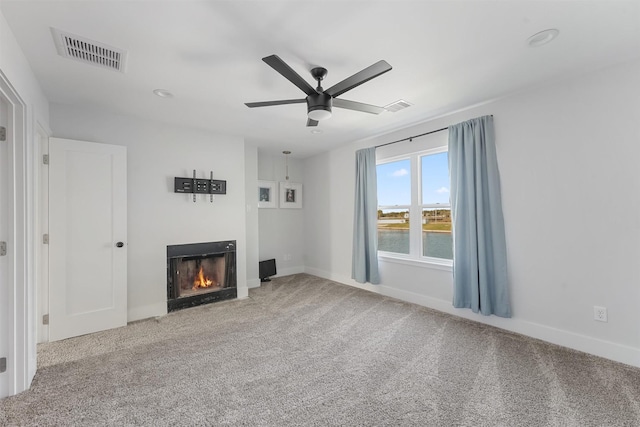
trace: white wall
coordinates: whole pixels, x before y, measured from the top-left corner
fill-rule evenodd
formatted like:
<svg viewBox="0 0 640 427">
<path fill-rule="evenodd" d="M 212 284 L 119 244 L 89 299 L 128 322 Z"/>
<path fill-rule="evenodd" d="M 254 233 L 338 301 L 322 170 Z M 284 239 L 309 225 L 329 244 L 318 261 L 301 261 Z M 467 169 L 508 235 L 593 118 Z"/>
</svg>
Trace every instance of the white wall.
<svg viewBox="0 0 640 427">
<path fill-rule="evenodd" d="M 245 165 L 244 141 L 238 137 L 225 136 L 110 114 L 105 112 L 51 104 L 51 125 L 54 136 L 64 138 L 127 146 L 128 154 L 128 321 L 166 314 L 166 249 L 168 245 L 227 240 L 237 240 L 238 297 L 247 297 L 247 271 Z M 209 171 L 213 170 L 215 179 L 227 180 L 227 195 L 215 195 L 214 203 L 209 203 L 209 195 L 197 195 L 197 203 L 192 202 L 192 195 L 173 193 L 174 177 L 190 177 L 194 168 L 198 177 L 209 178 Z"/>
<path fill-rule="evenodd" d="M 310 194 L 305 187 L 303 170 L 301 161 L 289 156 L 289 172 L 290 182 L 303 184 L 302 209 L 263 208 L 259 210 L 259 260 L 275 258 L 278 272 L 277 276 L 281 276 L 303 272 L 305 263 L 304 254 L 304 215 Z M 279 195 L 279 182 L 285 181 L 285 156 L 259 152 L 258 159 L 258 180 L 276 181 L 276 187 Z M 253 193 L 257 199 L 257 185 Z M 290 259 L 285 259 L 285 255 L 290 255 Z"/>
<path fill-rule="evenodd" d="M 640 209 L 638 161 L 640 157 L 640 62 L 636 61 L 544 87 L 540 87 L 396 132 L 319 155 L 305 161 L 305 184 L 314 197 L 306 202 L 305 214 L 307 272 L 357 286 L 350 278 L 353 200 L 354 155 L 355 149 L 379 144 L 437 129 L 482 115 L 493 113 L 503 198 L 513 319 L 486 317 L 452 307 L 452 277 L 449 271 L 385 262 L 381 263 L 382 285 L 366 288 L 478 321 L 640 367 Z M 608 307 L 609 323 L 593 321 L 593 305 Z"/>
<path fill-rule="evenodd" d="M 36 138 L 36 127 L 47 131 L 49 124 L 48 102 L 38 82 L 0 10 L 0 72 L 3 78 L 13 90 L 24 104 L 26 111 L 25 121 L 19 120 L 16 125 L 24 125 L 23 132 L 16 144 L 11 150 L 14 169 L 14 176 L 9 180 L 15 191 L 14 219 L 14 230 L 4 230 L 16 236 L 16 240 L 8 239 L 15 266 L 14 279 L 4 283 L 0 290 L 4 297 L 0 299 L 0 312 L 7 316 L 0 324 L 0 357 L 7 357 L 8 370 L 0 375 L 0 396 L 21 392 L 28 387 L 36 371 L 36 302 L 35 298 L 38 238 L 36 234 L 37 204 L 37 166 L 36 162 L 38 152 L 34 142 Z"/>
<path fill-rule="evenodd" d="M 49 112 L 48 101 L 43 92 L 38 82 L 11 31 L 0 8 L 0 69 L 10 82 L 22 99 L 32 111 L 30 111 L 30 123 L 39 122 L 44 126 L 48 127 L 49 121 Z"/>
<path fill-rule="evenodd" d="M 256 147 L 249 146 L 245 146 L 245 185 L 246 205 L 247 263 L 247 284 L 248 288 L 259 287 L 260 283 L 258 266 L 259 252 L 259 223 L 258 200 L 256 196 L 258 168 L 258 153 Z"/>
</svg>

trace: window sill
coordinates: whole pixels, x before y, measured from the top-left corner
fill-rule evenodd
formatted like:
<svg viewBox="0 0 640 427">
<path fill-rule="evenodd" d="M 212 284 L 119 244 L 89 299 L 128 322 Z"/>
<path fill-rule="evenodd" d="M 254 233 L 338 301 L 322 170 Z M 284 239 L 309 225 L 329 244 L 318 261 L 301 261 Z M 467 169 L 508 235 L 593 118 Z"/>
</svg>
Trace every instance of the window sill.
<svg viewBox="0 0 640 427">
<path fill-rule="evenodd" d="M 379 252 L 378 257 L 379 261 L 393 263 L 408 265 L 432 269 L 447 271 L 451 272 L 453 264 L 452 260 L 441 260 L 430 258 L 432 259 L 415 259 L 385 252 L 386 253 Z"/>
</svg>

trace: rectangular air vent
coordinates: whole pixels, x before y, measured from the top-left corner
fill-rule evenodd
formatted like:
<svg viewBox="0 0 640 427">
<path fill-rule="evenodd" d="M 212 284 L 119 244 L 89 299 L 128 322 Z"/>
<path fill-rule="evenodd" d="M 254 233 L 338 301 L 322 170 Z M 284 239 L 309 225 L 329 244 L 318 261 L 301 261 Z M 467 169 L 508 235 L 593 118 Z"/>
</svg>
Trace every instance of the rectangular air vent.
<svg viewBox="0 0 640 427">
<path fill-rule="evenodd" d="M 55 44 L 59 55 L 82 62 L 117 71 L 124 72 L 125 70 L 126 51 L 116 48 L 79 36 L 68 33 L 52 28 L 52 32 Z"/>
<path fill-rule="evenodd" d="M 384 109 L 390 112 L 394 112 L 394 113 L 403 109 L 410 107 L 412 104 L 404 100 L 401 99 L 399 100 L 385 106 L 384 105 Z"/>
</svg>

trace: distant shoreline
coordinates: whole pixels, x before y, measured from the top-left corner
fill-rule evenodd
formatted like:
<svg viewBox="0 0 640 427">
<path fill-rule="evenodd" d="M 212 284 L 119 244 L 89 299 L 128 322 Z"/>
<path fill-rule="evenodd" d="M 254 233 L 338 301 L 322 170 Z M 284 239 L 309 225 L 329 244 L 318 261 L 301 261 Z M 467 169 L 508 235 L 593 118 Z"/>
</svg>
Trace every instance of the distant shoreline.
<svg viewBox="0 0 640 427">
<path fill-rule="evenodd" d="M 393 227 L 377 226 L 378 230 L 399 231 L 409 231 L 409 228 L 397 228 Z M 451 229 L 450 231 L 444 230 L 422 230 L 422 232 L 431 233 L 452 233 Z"/>
</svg>

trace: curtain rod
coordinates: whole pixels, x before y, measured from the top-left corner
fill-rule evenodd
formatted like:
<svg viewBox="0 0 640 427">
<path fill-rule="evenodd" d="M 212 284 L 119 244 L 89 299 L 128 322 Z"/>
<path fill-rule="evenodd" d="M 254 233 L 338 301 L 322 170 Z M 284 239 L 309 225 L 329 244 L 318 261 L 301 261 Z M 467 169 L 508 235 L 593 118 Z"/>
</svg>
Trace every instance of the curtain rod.
<svg viewBox="0 0 640 427">
<path fill-rule="evenodd" d="M 377 148 L 409 140 L 410 142 L 413 138 L 417 138 L 442 131 L 449 129 L 447 127 L 439 129 L 413 136 L 402 139 L 387 143 L 379 145 L 376 145 L 375 148 Z"/>
<path fill-rule="evenodd" d="M 439 132 L 443 131 L 448 129 L 448 127 L 444 127 L 444 128 L 439 129 L 428 132 L 413 136 L 402 139 L 387 143 L 374 146 L 377 148 L 397 143 L 405 141 L 411 141 L 412 139 L 420 137 Z M 493 117 L 493 114 L 489 116 Z"/>
</svg>

